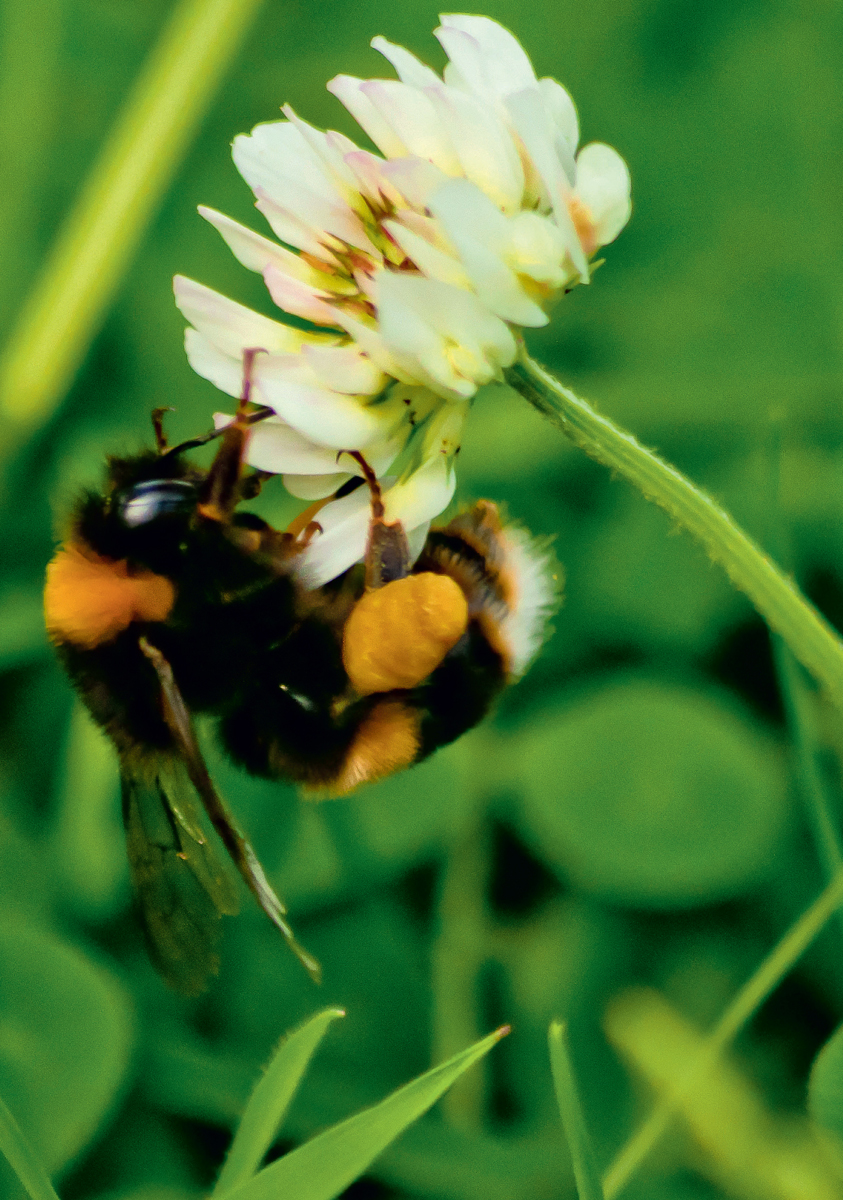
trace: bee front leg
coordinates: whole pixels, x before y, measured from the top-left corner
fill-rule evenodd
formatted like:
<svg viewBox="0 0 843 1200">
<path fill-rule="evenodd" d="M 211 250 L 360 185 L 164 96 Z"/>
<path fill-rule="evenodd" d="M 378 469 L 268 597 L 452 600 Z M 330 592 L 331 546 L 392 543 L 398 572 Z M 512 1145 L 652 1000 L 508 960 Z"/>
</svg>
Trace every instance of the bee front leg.
<svg viewBox="0 0 843 1200">
<path fill-rule="evenodd" d="M 367 591 L 378 589 L 391 582 L 403 578 L 409 574 L 411 563 L 409 547 L 405 531 L 400 521 L 387 522 L 381 488 L 375 473 L 361 453 L 356 451 L 348 451 L 349 455 L 357 461 L 361 468 L 371 496 L 371 515 L 365 559 L 365 584 Z"/>
<path fill-rule="evenodd" d="M 207 519 L 228 524 L 236 506 L 242 498 L 241 480 L 245 450 L 251 421 L 248 409 L 256 355 L 267 352 L 258 347 L 244 351 L 243 378 L 243 387 L 234 421 L 225 428 L 221 443 L 206 478 L 198 506 L 198 512 Z"/>
</svg>

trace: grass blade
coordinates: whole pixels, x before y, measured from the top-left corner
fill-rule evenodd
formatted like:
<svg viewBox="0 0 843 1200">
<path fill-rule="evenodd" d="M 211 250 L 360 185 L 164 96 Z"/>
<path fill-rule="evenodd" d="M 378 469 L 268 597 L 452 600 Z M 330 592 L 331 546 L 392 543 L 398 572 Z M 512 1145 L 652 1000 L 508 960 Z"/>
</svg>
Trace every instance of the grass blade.
<svg viewBox="0 0 843 1200">
<path fill-rule="evenodd" d="M 329 1008 L 317 1014 L 281 1040 L 263 1075 L 252 1092 L 211 1197 L 220 1197 L 236 1189 L 253 1177 L 276 1135 L 281 1122 L 313 1054 L 333 1021 L 346 1014 L 340 1008 Z"/>
<path fill-rule="evenodd" d="M 262 1170 L 246 1184 L 227 1196 L 232 1200 L 277 1200 L 281 1197 L 293 1197 L 297 1200 L 332 1200 L 360 1175 L 391 1141 L 420 1116 L 474 1063 L 489 1051 L 510 1029 L 504 1027 L 397 1090 L 383 1101 L 334 1126 Z"/>
<path fill-rule="evenodd" d="M 0 415 L 9 448 L 49 417 L 66 389 L 196 127 L 261 0 L 181 0 L 144 66 L 27 300 L 0 366 Z"/>
<path fill-rule="evenodd" d="M 843 904 L 843 871 L 839 871 L 819 896 L 781 939 L 742 988 L 736 994 L 702 1044 L 699 1056 L 689 1065 L 683 1084 L 655 1105 L 650 1114 L 622 1148 L 603 1176 L 603 1184 L 606 1200 L 614 1200 L 666 1132 L 677 1114 L 684 1094 L 697 1087 L 716 1063 L 720 1055 L 794 965 L 830 918 Z"/>
<path fill-rule="evenodd" d="M 548 1036 L 552 1075 L 561 1118 L 571 1157 L 579 1200 L 604 1200 L 604 1193 L 595 1162 L 581 1104 L 568 1046 L 566 1024 L 555 1019 L 550 1025 Z"/>
<path fill-rule="evenodd" d="M 14 1170 L 23 1186 L 32 1200 L 59 1200 L 50 1180 L 11 1112 L 0 1098 L 0 1149 Z"/>
</svg>

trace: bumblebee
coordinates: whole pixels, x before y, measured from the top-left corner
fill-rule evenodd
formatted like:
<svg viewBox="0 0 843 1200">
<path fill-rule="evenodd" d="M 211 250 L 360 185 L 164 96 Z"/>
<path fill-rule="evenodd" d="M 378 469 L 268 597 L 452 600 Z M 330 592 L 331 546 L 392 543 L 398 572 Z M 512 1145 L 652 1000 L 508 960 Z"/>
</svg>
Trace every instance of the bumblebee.
<svg viewBox="0 0 843 1200">
<path fill-rule="evenodd" d="M 129 864 L 152 957 L 167 982 L 184 993 L 197 993 L 217 967 L 217 916 L 237 912 L 236 890 L 208 840 L 193 796 L 197 796 L 240 876 L 312 976 L 319 979 L 319 965 L 295 939 L 284 907 L 210 777 L 194 731 L 192 714 L 212 717 L 218 738 L 232 759 L 254 775 L 299 783 L 316 795 L 340 795 L 420 761 L 479 722 L 506 683 L 520 674 L 542 638 L 556 589 L 545 557 L 520 530 L 503 527 L 495 505 L 485 500 L 429 534 L 418 561 L 411 563 L 404 529 L 386 521 L 378 482 L 362 456 L 355 453 L 372 498 L 366 564 L 317 589 L 307 590 L 297 581 L 296 562 L 320 528 L 309 512 L 283 533 L 238 506 L 256 495 L 264 476 L 243 470 L 250 427 L 268 412 L 249 403 L 250 356 L 247 352 L 244 389 L 235 419 L 222 433 L 219 448 L 207 472 L 192 465 L 186 455 L 217 432 L 168 448 L 159 409 L 153 415 L 157 448 L 133 457 L 108 459 L 104 490 L 83 495 L 72 516 L 70 532 L 48 567 L 45 594 L 46 627 L 72 683 L 118 752 Z"/>
</svg>

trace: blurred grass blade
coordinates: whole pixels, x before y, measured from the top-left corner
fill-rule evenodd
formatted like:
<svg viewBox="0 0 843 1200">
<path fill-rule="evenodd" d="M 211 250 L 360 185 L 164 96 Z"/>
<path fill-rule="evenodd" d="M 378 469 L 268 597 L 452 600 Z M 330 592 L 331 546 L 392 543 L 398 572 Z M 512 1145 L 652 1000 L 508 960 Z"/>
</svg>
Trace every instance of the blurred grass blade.
<svg viewBox="0 0 843 1200">
<path fill-rule="evenodd" d="M 81 360 L 192 135 L 262 0 L 180 0 L 139 76 L 29 296 L 0 363 L 0 413 L 11 447 L 31 430 L 46 421 L 59 402 Z"/>
<path fill-rule="evenodd" d="M 566 1025 L 556 1019 L 550 1024 L 548 1038 L 553 1081 L 563 1127 L 570 1152 L 579 1200 L 604 1200 L 603 1189 L 593 1156 L 590 1139 L 585 1121 L 569 1051 Z"/>
<path fill-rule="evenodd" d="M 0 128 L 4 129 L 0 151 L 0 177 L 7 181 L 0 194 L 0 267 L 4 284 L 0 298 L 0 327 L 7 328 L 18 299 L 26 285 L 27 257 L 37 237 L 37 228 L 42 218 L 38 196 L 45 177 L 53 165 L 45 150 L 62 94 L 60 56 L 66 28 L 66 0 L 37 0 L 38 37 L 33 36 L 33 6 L 30 0 L 5 0 L 0 7 Z"/>
<path fill-rule="evenodd" d="M 699 1086 L 724 1050 L 794 965 L 830 918 L 843 905 L 843 871 L 839 871 L 811 907 L 805 911 L 778 943 L 726 1008 L 718 1022 L 703 1040 L 698 1056 L 689 1063 L 682 1083 L 675 1086 L 671 1094 L 657 1103 L 650 1114 L 621 1149 L 602 1178 L 606 1200 L 614 1200 L 669 1128 L 685 1095 Z"/>
<path fill-rule="evenodd" d="M 0 1149 L 14 1170 L 23 1186 L 32 1200 L 59 1200 L 45 1171 L 6 1104 L 0 1098 Z"/>
<path fill-rule="evenodd" d="M 233 1200 L 278 1200 L 282 1197 L 298 1200 L 332 1200 L 351 1184 L 392 1141 L 427 1110 L 466 1070 L 490 1050 L 510 1029 L 503 1027 L 439 1066 L 434 1068 L 391 1094 L 387 1099 L 332 1127 L 262 1170 L 248 1183 L 227 1195 Z"/>
<path fill-rule="evenodd" d="M 345 1015 L 343 1009 L 329 1008 L 319 1013 L 282 1039 L 263 1075 L 252 1092 L 212 1195 L 219 1198 L 250 1180 L 257 1170 L 276 1135 L 284 1115 L 313 1054 L 333 1021 Z"/>
</svg>

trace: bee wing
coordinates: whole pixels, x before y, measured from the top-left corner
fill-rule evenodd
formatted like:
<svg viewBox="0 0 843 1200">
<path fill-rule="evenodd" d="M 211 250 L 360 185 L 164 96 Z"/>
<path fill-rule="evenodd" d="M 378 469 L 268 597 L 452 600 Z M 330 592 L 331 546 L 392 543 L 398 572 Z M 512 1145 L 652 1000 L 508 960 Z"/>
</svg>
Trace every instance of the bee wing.
<svg viewBox="0 0 843 1200">
<path fill-rule="evenodd" d="M 237 870 L 265 913 L 280 931 L 290 947 L 317 983 L 321 977 L 321 966 L 297 941 L 286 918 L 286 909 L 269 882 L 253 848 L 237 826 L 232 815 L 216 790 L 196 739 L 189 713 L 174 678 L 170 665 L 158 649 L 143 637 L 138 640 L 142 651 L 154 666 L 160 682 L 163 714 L 189 778 L 200 798 L 207 814 Z"/>
<path fill-rule="evenodd" d="M 218 919 L 223 914 L 235 914 L 239 907 L 232 880 L 208 843 L 190 795 L 190 784 L 184 764 L 175 756 L 151 755 L 122 764 L 121 777 L 123 810 L 131 874 L 153 960 L 168 983 L 185 994 L 197 994 L 220 965 L 216 949 L 219 934 Z"/>
</svg>

